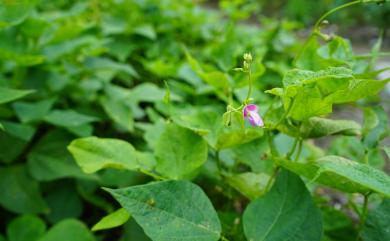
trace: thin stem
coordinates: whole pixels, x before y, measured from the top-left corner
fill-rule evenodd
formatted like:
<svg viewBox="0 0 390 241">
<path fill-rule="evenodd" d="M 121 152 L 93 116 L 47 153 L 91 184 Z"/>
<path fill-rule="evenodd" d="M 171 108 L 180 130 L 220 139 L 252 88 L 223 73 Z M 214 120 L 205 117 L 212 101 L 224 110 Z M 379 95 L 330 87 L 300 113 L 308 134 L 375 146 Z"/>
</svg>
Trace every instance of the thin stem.
<svg viewBox="0 0 390 241">
<path fill-rule="evenodd" d="M 275 145 L 274 141 L 273 136 L 270 130 L 269 129 L 266 133 L 268 141 L 269 146 L 271 151 L 271 155 L 276 157 L 279 156 L 279 153 Z"/>
<path fill-rule="evenodd" d="M 370 58 L 374 56 L 373 55 L 372 53 L 368 53 L 368 54 L 355 55 L 355 58 L 360 59 Z M 390 52 L 379 52 L 381 53 L 377 53 L 375 57 L 385 57 L 390 56 Z"/>
<path fill-rule="evenodd" d="M 219 173 L 222 174 L 222 166 L 220 158 L 219 151 L 217 150 L 215 155 L 216 161 L 217 166 L 218 170 Z"/>
<path fill-rule="evenodd" d="M 277 166 L 274 170 L 265 187 L 265 192 L 268 192 L 271 187 L 271 185 L 277 174 L 280 168 L 280 166 Z"/>
<path fill-rule="evenodd" d="M 251 69 L 249 69 L 248 74 L 248 81 L 249 87 L 246 99 L 245 100 L 245 104 L 247 104 L 251 96 L 252 90 L 252 82 L 251 73 Z"/>
<path fill-rule="evenodd" d="M 140 172 L 144 174 L 154 178 L 156 180 L 165 180 L 167 179 L 163 177 L 156 174 L 154 174 L 154 173 L 144 169 L 139 169 Z"/>
<path fill-rule="evenodd" d="M 289 159 L 290 159 L 292 155 L 295 151 L 297 144 L 299 141 L 299 137 L 297 136 L 294 141 L 293 145 L 290 151 L 287 153 L 286 158 Z"/>
<path fill-rule="evenodd" d="M 315 24 L 309 36 L 304 43 L 302 48 L 301 49 L 298 54 L 293 61 L 293 65 L 296 65 L 296 62 L 300 57 L 307 47 L 307 46 L 310 41 L 315 35 L 317 33 L 318 29 L 323 21 L 329 16 L 337 11 L 341 10 L 348 7 L 358 4 L 363 3 L 375 2 L 375 0 L 371 1 L 366 0 L 357 0 L 339 6 L 333 9 L 332 9 L 321 16 Z"/>
<path fill-rule="evenodd" d="M 359 234 L 357 238 L 358 241 L 361 240 L 361 231 L 363 227 L 365 224 L 367 218 L 368 210 L 368 203 L 369 197 L 371 194 L 371 192 L 364 194 L 364 199 L 363 204 L 362 211 L 360 215 L 359 231 Z"/>
<path fill-rule="evenodd" d="M 298 147 L 298 151 L 294 161 L 297 162 L 298 161 L 302 150 L 303 141 L 301 138 L 299 141 Z"/>
<path fill-rule="evenodd" d="M 272 129 L 277 129 L 277 128 L 287 116 L 291 110 L 294 103 L 295 98 L 294 100 L 293 98 L 290 102 L 288 109 L 286 111 L 280 119 L 276 124 L 274 128 Z"/>
<path fill-rule="evenodd" d="M 329 16 L 335 12 L 345 8 L 349 7 L 353 5 L 359 4 L 363 2 L 362 0 L 357 0 L 339 6 L 327 12 L 319 18 L 319 19 L 316 23 L 313 28 L 315 30 L 317 30 L 320 25 L 323 21 L 324 20 Z"/>
</svg>

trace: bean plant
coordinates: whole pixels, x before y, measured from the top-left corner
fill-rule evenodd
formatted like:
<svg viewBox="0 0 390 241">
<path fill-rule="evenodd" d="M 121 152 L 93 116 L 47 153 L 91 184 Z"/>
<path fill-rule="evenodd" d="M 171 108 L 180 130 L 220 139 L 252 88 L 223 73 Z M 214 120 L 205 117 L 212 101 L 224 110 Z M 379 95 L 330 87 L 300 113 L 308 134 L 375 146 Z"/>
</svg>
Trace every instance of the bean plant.
<svg viewBox="0 0 390 241">
<path fill-rule="evenodd" d="M 296 33 L 303 28 L 299 23 L 260 17 L 262 26 L 240 20 L 249 18 L 252 12 L 229 8 L 228 2 L 222 10 L 208 9 L 190 0 L 103 0 L 82 1 L 22 1 L 0 5 L 0 192 L 0 241 L 97 241 L 103 240 L 138 241 L 283 241 L 390 241 L 390 190 L 388 137 L 390 133 L 387 114 L 388 106 L 386 93 L 381 93 L 390 80 L 379 76 L 390 68 L 376 69 L 376 60 L 390 54 L 380 51 L 384 30 L 379 32 L 377 40 L 368 54 L 355 54 L 349 40 L 330 31 L 328 17 L 355 5 L 380 7 L 388 3 L 383 0 L 361 0 L 349 2 L 327 12 L 317 21 L 306 39 L 302 41 Z"/>
</svg>

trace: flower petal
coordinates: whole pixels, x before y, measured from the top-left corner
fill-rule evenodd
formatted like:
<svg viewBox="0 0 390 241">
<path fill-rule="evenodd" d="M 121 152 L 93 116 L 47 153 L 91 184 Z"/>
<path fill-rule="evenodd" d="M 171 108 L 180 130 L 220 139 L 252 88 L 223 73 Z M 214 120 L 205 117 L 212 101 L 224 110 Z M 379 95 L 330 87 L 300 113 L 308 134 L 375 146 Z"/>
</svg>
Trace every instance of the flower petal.
<svg viewBox="0 0 390 241">
<path fill-rule="evenodd" d="M 251 112 L 249 116 L 247 118 L 249 122 L 252 126 L 256 126 L 263 127 L 264 125 L 264 123 L 262 119 L 258 113 L 256 112 Z"/>
<path fill-rule="evenodd" d="M 244 117 L 247 117 L 250 111 L 251 112 L 256 112 L 258 111 L 258 107 L 254 104 L 248 104 L 250 105 L 246 105 L 243 109 L 243 113 Z"/>
</svg>

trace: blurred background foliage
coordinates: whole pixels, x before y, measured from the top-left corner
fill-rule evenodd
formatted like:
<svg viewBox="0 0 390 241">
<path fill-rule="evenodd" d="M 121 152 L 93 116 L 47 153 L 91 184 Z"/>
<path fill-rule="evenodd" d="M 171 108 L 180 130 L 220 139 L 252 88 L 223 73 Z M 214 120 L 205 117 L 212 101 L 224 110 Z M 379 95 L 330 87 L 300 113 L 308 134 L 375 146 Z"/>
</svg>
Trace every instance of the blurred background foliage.
<svg viewBox="0 0 390 241">
<path fill-rule="evenodd" d="M 186 113 L 192 107 L 200 109 L 210 107 L 216 116 L 221 116 L 229 98 L 228 93 L 232 88 L 234 100 L 238 102 L 244 100 L 248 86 L 245 77 L 231 70 L 240 65 L 243 52 L 250 52 L 254 55 L 253 74 L 256 83 L 253 95 L 263 114 L 271 104 L 271 97 L 262 91 L 280 86 L 283 74 L 293 67 L 293 60 L 302 47 L 302 36 L 325 11 L 348 1 L 334 0 L 313 1 L 297 0 L 282 1 L 242 0 L 203 1 L 187 0 L 0 0 L 0 89 L 4 95 L 0 99 L 0 173 L 0 241 L 70 241 L 109 240 L 136 241 L 149 240 L 132 219 L 123 227 L 92 234 L 89 228 L 103 216 L 117 208 L 116 203 L 100 190 L 100 186 L 123 187 L 147 182 L 150 178 L 138 173 L 108 169 L 92 175 L 84 174 L 76 164 L 66 148 L 74 138 L 92 135 L 125 139 L 147 154 L 153 152 L 154 134 L 163 120 L 173 112 Z M 350 41 L 339 36 L 328 42 L 313 40 L 309 54 L 315 60 L 308 60 L 307 54 L 296 62 L 306 69 L 348 64 L 358 74 L 373 76 L 374 65 L 370 58 L 359 58 L 353 53 Z M 331 16 L 328 20 L 343 29 L 358 28 L 363 24 L 374 29 L 374 36 L 369 36 L 366 52 L 375 53 L 380 46 L 377 40 L 381 29 L 386 44 L 386 29 L 390 20 L 390 4 L 379 6 L 372 4 L 354 7 Z M 238 202 L 226 202 L 225 196 L 213 188 L 218 181 L 211 181 L 214 168 L 207 164 L 202 177 L 198 182 L 203 183 L 220 212 L 224 228 L 232 240 L 243 240 L 240 225 L 234 226 L 239 211 Z M 230 147 L 221 154 L 228 164 L 236 161 L 253 170 L 270 170 L 269 166 L 257 163 L 257 158 L 268 151 L 261 140 L 249 143 L 245 148 L 258 150 L 253 155 Z M 324 215 L 343 216 L 338 226 L 328 223 L 326 240 L 346 240 L 356 230 L 350 218 L 338 210 L 323 208 Z M 362 143 L 355 137 L 339 137 L 329 144 L 329 151 L 362 160 L 364 153 L 349 143 Z M 366 110 L 365 116 L 380 119 L 366 129 L 378 127 L 377 134 L 384 138 L 388 132 L 386 115 L 380 107 L 375 114 Z M 386 159 L 379 145 L 373 144 L 372 155 L 378 168 L 383 168 Z M 304 148 L 303 155 L 309 159 L 322 155 L 322 151 L 309 142 Z M 279 135 L 276 139 L 282 153 L 294 140 L 286 135 Z M 163 100 L 166 93 L 164 79 L 169 84 L 171 101 L 177 105 L 171 111 Z M 362 106 L 380 102 L 377 96 L 362 102 Z M 326 198 L 318 196 L 319 202 L 327 202 Z M 244 204 L 246 199 L 240 196 L 239 200 Z"/>
</svg>

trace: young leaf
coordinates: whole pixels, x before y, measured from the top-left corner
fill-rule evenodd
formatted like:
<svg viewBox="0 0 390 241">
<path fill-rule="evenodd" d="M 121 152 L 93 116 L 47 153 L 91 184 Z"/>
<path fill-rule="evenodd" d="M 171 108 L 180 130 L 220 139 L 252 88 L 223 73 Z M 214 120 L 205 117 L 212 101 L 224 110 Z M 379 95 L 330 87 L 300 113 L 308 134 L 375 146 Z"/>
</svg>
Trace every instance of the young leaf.
<svg viewBox="0 0 390 241">
<path fill-rule="evenodd" d="M 390 195 L 390 177 L 385 173 L 377 169 L 366 164 L 363 164 L 337 156 L 326 156 L 316 161 L 304 163 L 291 161 L 283 159 L 278 160 L 279 164 L 288 169 L 298 174 L 325 185 L 336 188 L 345 192 L 355 193 L 354 192 L 366 193 L 369 191 L 375 191 L 389 197 Z"/>
<path fill-rule="evenodd" d="M 226 176 L 226 179 L 229 185 L 230 185 L 238 191 L 248 198 L 252 200 L 264 194 L 267 183 L 270 177 L 266 174 L 262 173 L 257 174 L 259 173 L 245 172 L 247 173 L 243 173 L 234 175 L 230 175 Z"/>
<path fill-rule="evenodd" d="M 76 163 L 66 148 L 69 143 L 74 139 L 73 135 L 59 129 L 49 132 L 39 140 L 29 153 L 27 165 L 32 176 L 39 181 L 51 181 L 64 178 L 69 178 L 71 177 L 85 179 L 96 179 L 96 176 L 85 174 Z"/>
<path fill-rule="evenodd" d="M 0 104 L 2 104 L 18 99 L 23 97 L 29 94 L 34 92 L 34 90 L 24 90 L 12 89 L 8 88 L 0 87 Z"/>
<path fill-rule="evenodd" d="M 206 162 L 208 152 L 207 144 L 201 137 L 190 130 L 173 124 L 168 124 L 156 143 L 155 155 L 157 159 L 157 165 L 156 169 L 164 176 L 175 179 L 190 177 L 193 173 L 196 170 Z"/>
<path fill-rule="evenodd" d="M 67 219 L 58 223 L 53 227 L 41 238 L 37 241 L 69 241 L 69 237 L 71 237 L 72 241 L 96 241 L 95 237 L 93 235 L 88 229 L 85 224 L 77 220 L 73 219 Z"/>
<path fill-rule="evenodd" d="M 220 239 L 221 227 L 218 216 L 206 195 L 198 186 L 187 181 L 163 181 L 149 184 L 120 189 L 106 189 L 134 218 L 152 240 L 157 241 L 171 241 L 175 240 L 202 241 L 216 241 Z"/>
<path fill-rule="evenodd" d="M 71 153 L 80 167 L 87 173 L 92 173 L 104 168 L 117 168 L 122 169 L 135 170 L 139 167 L 136 156 L 136 152 L 133 146 L 129 143 L 123 140 L 115 139 L 92 137 L 87 137 L 74 140 L 68 147 L 68 149 Z"/>
<path fill-rule="evenodd" d="M 48 207 L 41 195 L 37 181 L 32 180 L 28 173 L 28 172 L 24 165 L 18 165 L 10 167 L 0 168 L 0 190 L 2 190 L 0 193 L 0 204 L 6 209 L 15 213 L 43 213 L 48 212 Z"/>
<path fill-rule="evenodd" d="M 294 174 L 283 169 L 277 178 L 273 187 L 269 193 L 251 202 L 244 212 L 243 220 L 244 230 L 246 236 L 248 240 L 259 241 L 284 241 L 288 236 L 291 240 L 308 241 L 320 241 L 322 236 L 322 219 L 320 211 L 315 205 L 311 197 L 302 180 Z"/>
<path fill-rule="evenodd" d="M 390 233 L 389 229 L 390 217 L 390 199 L 385 199 L 376 209 L 369 213 L 366 221 L 362 231 L 362 237 L 364 241 L 379 241 L 390 240 Z"/>
<path fill-rule="evenodd" d="M 123 208 L 120 208 L 114 212 L 104 217 L 97 223 L 93 226 L 91 230 L 93 231 L 97 231 L 101 230 L 108 229 L 120 226 L 127 222 L 131 216 L 127 210 Z"/>
<path fill-rule="evenodd" d="M 349 120 L 334 120 L 317 117 L 313 117 L 306 120 L 303 124 L 301 128 L 301 132 L 304 137 L 311 138 L 321 137 L 326 136 L 339 134 L 344 135 L 359 135 L 361 132 L 361 126 L 357 122 Z"/>
<path fill-rule="evenodd" d="M 35 216 L 29 215 L 21 216 L 14 219 L 7 227 L 7 235 L 8 241 L 37 241 L 45 233 L 46 229 L 46 223 L 39 218 Z"/>
<path fill-rule="evenodd" d="M 104 110 L 111 119 L 116 123 L 126 130 L 130 132 L 134 131 L 134 123 L 133 114 L 132 116 L 131 108 L 125 104 L 121 101 L 116 101 L 112 99 L 104 98 L 100 101 L 100 102 L 103 107 Z"/>
</svg>

